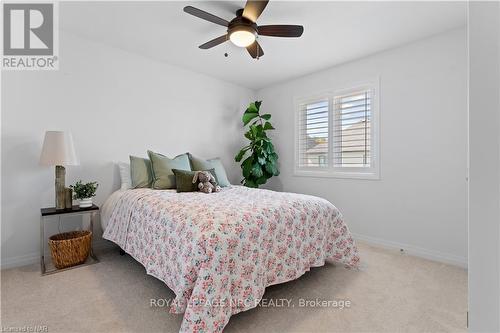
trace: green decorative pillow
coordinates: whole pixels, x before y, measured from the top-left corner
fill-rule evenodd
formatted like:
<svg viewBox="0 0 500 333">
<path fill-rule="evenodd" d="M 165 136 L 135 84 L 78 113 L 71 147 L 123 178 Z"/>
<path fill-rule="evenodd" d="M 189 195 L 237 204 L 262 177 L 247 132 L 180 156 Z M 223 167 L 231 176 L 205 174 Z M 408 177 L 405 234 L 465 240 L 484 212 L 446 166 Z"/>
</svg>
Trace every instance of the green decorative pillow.
<svg viewBox="0 0 500 333">
<path fill-rule="evenodd" d="M 130 156 L 130 169 L 132 184 L 132 188 L 149 188 L 152 186 L 153 178 L 152 172 L 151 163 L 149 159 L 132 156 Z"/>
<path fill-rule="evenodd" d="M 213 168 L 212 163 L 204 159 L 203 159 L 196 157 L 189 153 L 190 163 L 191 161 L 191 166 L 192 170 L 199 171 L 211 169 Z"/>
<path fill-rule="evenodd" d="M 189 156 L 192 170 L 198 171 L 207 170 L 214 168 L 215 170 L 215 177 L 220 187 L 225 187 L 230 185 L 226 172 L 220 158 L 215 158 L 207 160 L 196 157 L 189 153 Z"/>
<path fill-rule="evenodd" d="M 215 158 L 213 159 L 209 159 L 208 162 L 210 162 L 215 170 L 216 177 L 218 182 L 219 186 L 224 187 L 229 186 L 231 185 L 227 177 L 227 175 L 224 167 L 220 158 Z"/>
<path fill-rule="evenodd" d="M 175 175 L 176 184 L 177 192 L 193 192 L 198 191 L 197 183 L 193 183 L 192 181 L 194 177 L 196 171 L 189 171 L 185 170 L 171 169 Z M 215 170 L 213 168 L 208 170 L 201 170 L 203 171 L 207 171 L 211 172 L 214 177 L 216 178 L 215 174 Z"/>
<path fill-rule="evenodd" d="M 187 153 L 179 155 L 171 159 L 161 154 L 155 153 L 151 151 L 148 151 L 149 159 L 150 157 L 152 167 L 153 179 L 152 187 L 155 189 L 171 189 L 176 187 L 175 182 L 175 176 L 172 169 L 187 170 L 191 170 L 188 154 Z"/>
</svg>

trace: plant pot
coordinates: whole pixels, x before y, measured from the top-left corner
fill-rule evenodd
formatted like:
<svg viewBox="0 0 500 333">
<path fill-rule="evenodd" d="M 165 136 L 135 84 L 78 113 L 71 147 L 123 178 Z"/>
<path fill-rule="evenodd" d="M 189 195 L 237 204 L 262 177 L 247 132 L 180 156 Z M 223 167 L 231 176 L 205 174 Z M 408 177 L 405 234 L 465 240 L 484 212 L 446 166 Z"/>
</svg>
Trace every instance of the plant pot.
<svg viewBox="0 0 500 333">
<path fill-rule="evenodd" d="M 93 203 L 92 202 L 92 198 L 82 198 L 84 199 L 80 199 L 79 203 L 79 207 L 82 208 L 86 208 L 91 207 Z"/>
</svg>

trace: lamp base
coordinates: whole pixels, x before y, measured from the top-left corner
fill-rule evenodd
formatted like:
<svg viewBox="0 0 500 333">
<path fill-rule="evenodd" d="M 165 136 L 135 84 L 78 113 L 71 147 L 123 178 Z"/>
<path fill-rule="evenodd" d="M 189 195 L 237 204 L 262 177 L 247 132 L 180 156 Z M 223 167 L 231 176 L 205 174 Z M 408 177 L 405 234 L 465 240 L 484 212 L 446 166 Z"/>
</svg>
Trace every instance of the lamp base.
<svg viewBox="0 0 500 333">
<path fill-rule="evenodd" d="M 61 209 L 65 209 L 65 168 L 66 167 L 57 165 L 55 168 L 55 203 L 56 209 L 60 210 Z"/>
</svg>

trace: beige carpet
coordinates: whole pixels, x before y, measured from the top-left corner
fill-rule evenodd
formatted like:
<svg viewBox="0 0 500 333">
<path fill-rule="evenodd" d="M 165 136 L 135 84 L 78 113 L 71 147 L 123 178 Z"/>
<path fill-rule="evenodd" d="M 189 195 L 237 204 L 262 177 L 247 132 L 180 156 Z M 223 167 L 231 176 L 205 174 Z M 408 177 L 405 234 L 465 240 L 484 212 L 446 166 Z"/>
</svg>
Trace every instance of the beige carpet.
<svg viewBox="0 0 500 333">
<path fill-rule="evenodd" d="M 296 307 L 261 307 L 233 316 L 224 332 L 445 332 L 465 331 L 467 300 L 467 275 L 466 270 L 360 244 L 360 251 L 364 267 L 359 272 L 332 265 L 314 269 L 295 281 L 267 288 L 265 297 L 269 299 L 289 298 Z M 149 306 L 152 299 L 173 299 L 174 295 L 163 283 L 145 274 L 143 267 L 128 256 L 119 256 L 116 250 L 101 254 L 101 263 L 47 276 L 41 277 L 37 265 L 1 271 L 1 327 L 47 326 L 49 332 L 177 332 L 182 319 L 181 315 L 168 314 L 167 308 Z M 350 300 L 350 308 L 299 308 L 300 299 L 315 300 Z"/>
</svg>

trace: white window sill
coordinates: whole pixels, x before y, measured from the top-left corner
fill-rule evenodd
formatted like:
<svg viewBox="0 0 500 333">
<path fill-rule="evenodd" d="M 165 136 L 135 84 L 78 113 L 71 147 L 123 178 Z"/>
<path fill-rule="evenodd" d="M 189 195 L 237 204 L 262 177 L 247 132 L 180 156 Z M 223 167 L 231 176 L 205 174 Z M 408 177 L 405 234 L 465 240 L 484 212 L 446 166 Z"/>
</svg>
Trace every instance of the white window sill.
<svg viewBox="0 0 500 333">
<path fill-rule="evenodd" d="M 317 170 L 295 170 L 292 176 L 301 177 L 324 178 L 330 178 L 353 179 L 376 180 L 380 180 L 380 176 L 379 172 L 373 171 L 341 171 L 323 170 L 325 171 Z"/>
</svg>

